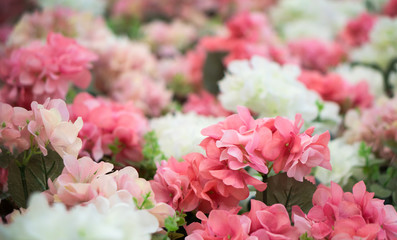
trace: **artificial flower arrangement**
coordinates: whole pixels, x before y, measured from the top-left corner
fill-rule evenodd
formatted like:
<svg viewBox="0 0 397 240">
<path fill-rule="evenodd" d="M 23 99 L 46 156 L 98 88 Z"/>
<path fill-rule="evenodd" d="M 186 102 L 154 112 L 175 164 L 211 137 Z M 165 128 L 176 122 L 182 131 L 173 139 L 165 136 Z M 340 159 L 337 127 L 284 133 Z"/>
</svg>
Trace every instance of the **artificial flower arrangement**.
<svg viewBox="0 0 397 240">
<path fill-rule="evenodd" d="M 181 1 L 126 0 L 76 1 L 17 1 L 13 4 L 1 2 L 0 9 L 10 9 L 0 20 L 0 216 L 0 239 L 185 239 L 189 240 L 354 239 L 397 239 L 397 112 L 395 95 L 397 70 L 397 0 L 344 0 L 271 0 Z"/>
</svg>

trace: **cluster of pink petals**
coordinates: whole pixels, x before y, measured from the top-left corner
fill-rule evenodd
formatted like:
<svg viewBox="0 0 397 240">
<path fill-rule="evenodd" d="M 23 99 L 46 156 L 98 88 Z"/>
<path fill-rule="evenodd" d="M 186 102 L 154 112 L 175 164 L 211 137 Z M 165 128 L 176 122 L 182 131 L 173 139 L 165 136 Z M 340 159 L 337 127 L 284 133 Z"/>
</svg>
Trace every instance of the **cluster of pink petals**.
<svg viewBox="0 0 397 240">
<path fill-rule="evenodd" d="M 266 184 L 249 175 L 244 169 L 238 170 L 232 170 L 222 163 L 217 159 L 208 158 L 198 153 L 191 153 L 184 157 L 185 162 L 179 162 L 173 158 L 162 162 L 157 171 L 151 183 L 152 188 L 156 196 L 156 201 L 167 203 L 177 210 L 188 212 L 197 209 L 206 213 L 210 212 L 213 209 L 222 209 L 229 210 L 236 209 L 240 200 L 246 199 L 249 194 L 248 184 L 254 186 L 260 191 L 265 190 Z"/>
<path fill-rule="evenodd" d="M 369 41 L 369 34 L 377 19 L 377 17 L 368 13 L 364 12 L 355 18 L 350 20 L 340 34 L 340 36 L 341 40 L 349 46 L 354 47 L 360 46 L 365 43 Z"/>
<path fill-rule="evenodd" d="M 227 22 L 227 26 L 229 31 L 229 35 L 225 37 L 210 37 L 202 38 L 200 45 L 209 51 L 224 51 L 229 53 L 224 60 L 226 65 L 233 60 L 244 59 L 248 59 L 255 55 L 258 55 L 266 57 L 271 57 L 271 53 L 270 48 L 277 43 L 277 38 L 273 30 L 267 20 L 265 14 L 255 13 L 243 12 L 236 15 Z"/>
<path fill-rule="evenodd" d="M 24 107 L 28 107 L 32 101 L 44 102 L 48 98 L 59 98 L 64 99 L 68 91 L 70 82 L 81 88 L 86 88 L 90 84 L 91 76 L 89 69 L 92 61 L 96 60 L 96 55 L 77 44 L 75 40 L 63 37 L 61 34 L 51 33 L 47 36 L 47 43 L 44 45 L 39 42 L 34 42 L 25 47 L 12 51 L 9 57 L 2 60 L 0 67 L 0 75 L 4 85 L 0 92 L 0 100 L 15 105 Z"/>
<path fill-rule="evenodd" d="M 47 155 L 47 146 L 48 144 L 61 156 L 68 154 L 76 156 L 80 150 L 83 142 L 78 138 L 78 134 L 83 125 L 81 118 L 76 118 L 73 124 L 69 119 L 69 113 L 66 104 L 63 100 L 57 99 L 50 100 L 48 99 L 43 104 L 39 104 L 35 101 L 31 103 L 31 110 L 30 111 L 20 107 L 13 107 L 4 103 L 0 103 L 0 143 L 6 147 L 11 152 L 15 151 L 20 152 L 24 151 L 32 147 L 31 144 L 36 145 L 44 155 Z"/>
<path fill-rule="evenodd" d="M 139 178 L 137 171 L 131 167 L 126 167 L 120 170 L 113 171 L 113 164 L 102 162 L 97 163 L 87 156 L 79 159 L 69 155 L 63 156 L 65 168 L 59 177 L 52 182 L 50 178 L 48 181 L 49 189 L 44 193 L 50 202 L 61 202 L 68 207 L 72 207 L 79 204 L 83 205 L 91 202 L 95 202 L 97 197 L 101 196 L 109 199 L 113 201 L 123 202 L 132 205 L 136 204 L 138 208 L 143 205 L 146 195 L 149 194 L 149 197 L 145 200 L 150 202 L 151 207 L 148 209 L 153 215 L 157 217 L 162 226 L 166 217 L 171 216 L 175 213 L 171 207 L 163 203 L 157 203 L 149 182 L 142 178 Z M 134 203 L 133 198 L 136 202 Z"/>
<path fill-rule="evenodd" d="M 341 76 L 335 73 L 323 74 L 317 71 L 309 71 L 307 70 L 302 72 L 298 79 L 300 81 L 305 84 L 308 89 L 316 91 L 322 98 L 323 100 L 336 102 L 340 105 L 343 110 L 356 107 L 363 108 L 367 108 L 371 106 L 373 101 L 373 97 L 370 92 L 368 84 L 364 79 L 356 84 L 352 84 L 347 81 Z"/>
<path fill-rule="evenodd" d="M 396 17 L 397 15 L 397 1 L 395 0 L 389 0 L 385 5 L 383 8 L 383 12 L 387 15 L 391 17 Z"/>
<path fill-rule="evenodd" d="M 317 39 L 301 39 L 288 42 L 288 47 L 291 54 L 299 59 L 300 64 L 303 68 L 321 71 L 322 72 L 326 72 L 328 68 L 333 67 L 339 64 L 343 59 L 345 55 L 345 52 L 343 48 L 339 43 L 333 42 L 329 42 Z"/>
<path fill-rule="evenodd" d="M 299 207 L 293 207 L 292 217 L 294 224 L 299 230 L 300 234 L 307 232 L 309 237 L 316 239 L 331 239 L 335 240 L 344 239 L 397 239 L 397 213 L 392 205 L 384 205 L 383 200 L 378 199 L 374 199 L 374 193 L 367 192 L 365 184 L 361 181 L 354 186 L 352 193 L 348 192 L 343 192 L 342 188 L 337 184 L 332 182 L 330 187 L 320 185 L 313 196 L 313 206 L 306 216 Z"/>
<path fill-rule="evenodd" d="M 201 223 L 193 223 L 186 227 L 187 233 L 189 234 L 186 239 L 191 240 L 202 240 L 206 239 L 219 240 L 227 239 L 242 240 L 259 240 L 278 239 L 282 240 L 295 239 L 299 237 L 297 229 L 291 225 L 288 213 L 283 205 L 277 204 L 271 206 L 267 206 L 263 203 L 255 200 L 251 200 L 251 211 L 242 215 L 237 215 L 236 213 L 223 210 L 212 210 L 207 218 L 202 212 L 197 213 L 197 217 L 201 220 Z"/>
<path fill-rule="evenodd" d="M 183 108 L 183 112 L 187 113 L 188 112 L 194 112 L 200 115 L 209 116 L 213 116 L 218 117 L 227 116 L 231 115 L 231 112 L 230 112 L 223 108 L 223 107 L 216 99 L 213 95 L 208 92 L 204 90 L 197 94 L 192 93 L 188 95 L 188 99 L 186 103 L 184 104 Z"/>
<path fill-rule="evenodd" d="M 371 108 L 363 111 L 359 120 L 360 125 L 351 130 L 356 137 L 358 141 L 364 141 L 367 145 L 371 147 L 373 152 L 383 159 L 394 161 L 397 157 L 395 153 L 391 148 L 390 144 L 397 142 L 397 125 L 396 127 L 397 113 L 396 105 L 397 103 L 397 99 L 396 97 L 392 99 L 381 99 L 384 101 L 379 101 L 379 103 Z"/>
<path fill-rule="evenodd" d="M 137 108 L 131 103 L 122 104 L 102 98 L 96 98 L 87 93 L 80 93 L 75 98 L 73 103 L 70 107 L 72 120 L 80 116 L 84 122 L 83 127 L 78 136 L 83 140 L 82 152 L 79 155 L 89 155 L 98 162 L 105 155 L 113 156 L 109 145 L 114 144 L 118 142 L 120 152 L 115 156 L 117 161 L 125 163 L 129 161 L 138 161 L 142 160 L 142 152 L 143 136 L 148 129 L 148 122 L 141 110 Z"/>
<path fill-rule="evenodd" d="M 303 124 L 300 115 L 297 115 L 294 122 L 282 117 L 258 119 L 254 120 L 247 108 L 243 107 L 238 107 L 238 113 L 227 117 L 224 121 L 209 127 L 202 130 L 202 134 L 208 137 L 202 141 L 201 145 L 207 152 L 207 156 L 219 154 L 219 160 L 233 170 L 241 170 L 248 166 L 263 174 L 268 174 L 268 168 L 271 163 L 275 173 L 282 171 L 287 172 L 288 177 L 293 177 L 299 181 L 303 181 L 304 176 L 308 175 L 312 167 L 319 166 L 331 170 L 329 150 L 327 145 L 331 136 L 328 131 L 320 135 L 316 135 L 312 136 L 314 128 L 310 128 L 300 134 L 300 130 Z"/>
</svg>

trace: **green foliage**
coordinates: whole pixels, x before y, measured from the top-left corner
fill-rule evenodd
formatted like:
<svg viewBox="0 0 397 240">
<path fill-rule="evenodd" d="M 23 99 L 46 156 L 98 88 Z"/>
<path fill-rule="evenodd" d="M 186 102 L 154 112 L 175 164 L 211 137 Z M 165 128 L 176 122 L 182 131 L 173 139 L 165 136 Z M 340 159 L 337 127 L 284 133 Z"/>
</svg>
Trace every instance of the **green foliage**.
<svg viewBox="0 0 397 240">
<path fill-rule="evenodd" d="M 168 233 L 168 237 L 171 239 L 177 239 L 183 237 L 184 235 L 175 231 L 179 230 L 180 225 L 181 226 L 184 226 L 186 223 L 185 218 L 186 216 L 187 215 L 182 212 L 176 211 L 175 215 L 174 216 L 170 216 L 165 219 L 165 228 L 166 228 Z"/>
<path fill-rule="evenodd" d="M 19 164 L 24 161 L 25 154 L 20 154 L 15 160 L 10 162 L 9 169 L 8 182 L 9 194 L 18 207 L 26 207 L 28 196 L 32 193 L 38 191 L 42 192 L 48 189 L 47 179 L 53 180 L 60 175 L 64 167 L 62 158 L 54 151 L 48 149 L 48 155 L 44 156 L 41 154 L 33 154 L 30 158 L 26 165 Z"/>
<path fill-rule="evenodd" d="M 138 39 L 142 37 L 141 25 L 141 21 L 139 19 L 135 18 L 112 18 L 107 21 L 107 23 L 109 27 L 115 34 L 120 35 L 127 35 L 129 38 L 134 39 Z"/>
<path fill-rule="evenodd" d="M 289 213 L 291 212 L 292 206 L 297 205 L 306 213 L 312 206 L 312 196 L 316 189 L 316 186 L 310 182 L 304 179 L 303 183 L 298 181 L 293 178 L 289 178 L 286 173 L 280 173 L 267 179 L 267 189 L 263 193 L 257 192 L 257 196 L 258 200 L 262 200 L 265 204 L 270 205 L 280 203 L 284 205 Z M 262 195 L 262 198 L 259 197 Z"/>
<path fill-rule="evenodd" d="M 314 240 L 314 238 L 310 237 L 308 237 L 308 233 L 305 233 L 300 236 L 300 240 Z"/>
<path fill-rule="evenodd" d="M 222 61 L 226 54 L 225 52 L 209 52 L 205 61 L 203 68 L 203 79 L 204 87 L 210 92 L 214 94 L 218 94 L 219 92 L 218 81 L 222 79 L 224 77 L 225 67 Z"/>
<path fill-rule="evenodd" d="M 141 204 L 139 204 L 137 199 L 134 197 L 133 196 L 133 200 L 135 204 L 138 209 L 150 209 L 154 207 L 154 206 L 153 202 L 148 198 L 151 196 L 151 192 L 149 192 L 144 195 L 141 196 L 143 196 L 143 200 Z"/>
<path fill-rule="evenodd" d="M 144 135 L 145 144 L 142 151 L 144 158 L 144 160 L 138 163 L 137 167 L 141 170 L 140 172 L 140 176 L 146 179 L 152 179 L 155 174 L 156 170 L 157 170 L 156 163 L 166 159 L 165 155 L 163 153 L 160 148 L 156 134 L 154 131 L 149 131 Z"/>
</svg>

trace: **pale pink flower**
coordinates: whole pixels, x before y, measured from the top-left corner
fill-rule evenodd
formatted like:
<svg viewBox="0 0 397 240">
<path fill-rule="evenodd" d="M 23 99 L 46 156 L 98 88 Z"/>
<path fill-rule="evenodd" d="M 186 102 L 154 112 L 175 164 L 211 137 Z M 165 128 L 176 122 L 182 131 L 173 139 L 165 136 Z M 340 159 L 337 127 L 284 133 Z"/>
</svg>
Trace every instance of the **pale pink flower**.
<svg viewBox="0 0 397 240">
<path fill-rule="evenodd" d="M 80 88 L 87 88 L 91 80 L 91 75 L 89 71 L 92 61 L 96 60 L 96 55 L 77 44 L 75 40 L 66 38 L 59 34 L 51 33 L 47 36 L 46 46 L 36 41 L 25 47 L 12 51 L 11 55 L 2 63 L 8 66 L 8 72 L 2 72 L 2 78 L 4 85 L 0 92 L 0 98 L 9 103 L 25 107 L 29 106 L 32 101 L 44 102 L 48 97 L 65 99 L 70 83 L 72 83 Z"/>
</svg>

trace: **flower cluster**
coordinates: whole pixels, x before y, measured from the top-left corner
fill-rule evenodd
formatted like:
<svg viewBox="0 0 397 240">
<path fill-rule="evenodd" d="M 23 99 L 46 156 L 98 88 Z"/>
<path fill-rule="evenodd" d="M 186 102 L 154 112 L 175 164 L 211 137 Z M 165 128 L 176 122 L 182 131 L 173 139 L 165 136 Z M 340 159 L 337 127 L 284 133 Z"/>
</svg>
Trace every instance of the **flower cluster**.
<svg viewBox="0 0 397 240">
<path fill-rule="evenodd" d="M 197 213 L 197 217 L 201 220 L 201 224 L 197 223 L 193 223 L 186 227 L 188 235 L 185 239 L 189 240 L 199 240 L 206 239 L 221 240 L 225 239 L 240 240 L 285 239 L 296 239 L 299 237 L 297 229 L 291 225 L 288 213 L 283 205 L 277 204 L 271 206 L 267 206 L 263 203 L 255 200 L 251 200 L 251 210 L 247 213 L 240 215 L 223 210 L 212 210 L 207 218 L 202 212 Z"/>
<path fill-rule="evenodd" d="M 91 62 L 97 59 L 96 55 L 77 44 L 75 40 L 63 37 L 62 35 L 54 33 L 50 33 L 47 38 L 46 46 L 36 42 L 12 52 L 8 58 L 3 59 L 4 63 L 1 68 L 0 75 L 4 85 L 0 92 L 0 100 L 15 105 L 25 107 L 29 106 L 32 101 L 37 101 L 44 102 L 47 97 L 64 99 L 68 91 L 70 82 L 81 88 L 87 88 L 91 80 L 91 76 L 89 69 L 91 66 Z"/>
<path fill-rule="evenodd" d="M 65 166 L 61 175 L 53 182 L 49 178 L 48 183 L 50 188 L 45 192 L 47 197 L 50 202 L 62 202 L 65 206 L 70 207 L 77 205 L 85 205 L 102 201 L 100 198 L 106 198 L 112 204 L 122 203 L 127 204 L 132 208 L 146 209 L 157 218 L 161 226 L 163 226 L 165 218 L 174 214 L 174 210 L 169 206 L 163 203 L 157 203 L 152 189 L 149 182 L 142 178 L 139 178 L 137 171 L 131 167 L 126 167 L 120 170 L 112 172 L 113 168 L 112 164 L 104 162 L 97 163 L 88 157 L 78 159 L 72 156 L 68 155 L 63 157 Z"/>
<path fill-rule="evenodd" d="M 153 233 L 157 232 L 159 224 L 156 218 L 146 210 L 138 210 L 124 203 L 111 203 L 111 201 L 100 196 L 97 204 L 89 204 L 85 206 L 78 206 L 68 209 L 61 203 L 56 203 L 50 206 L 44 196 L 37 194 L 32 196 L 27 210 L 22 214 L 13 214 L 12 218 L 12 222 L 6 225 L 0 225 L 0 238 L 5 239 L 13 239 L 17 236 L 22 239 L 40 239 L 44 240 L 57 239 L 113 239 L 117 240 L 130 239 L 139 239 L 150 240 Z"/>
<path fill-rule="evenodd" d="M 235 111 L 238 105 L 242 105 L 247 107 L 265 117 L 283 116 L 293 118 L 295 114 L 300 113 L 305 121 L 312 121 L 319 114 L 315 102 L 319 100 L 319 96 L 313 91 L 308 90 L 302 83 L 297 80 L 301 70 L 296 66 L 290 65 L 281 66 L 275 63 L 259 57 L 254 57 L 249 61 L 234 61 L 229 64 L 226 76 L 219 83 L 221 93 L 219 97 L 221 104 L 228 110 Z"/>
<path fill-rule="evenodd" d="M 183 108 L 183 112 L 194 112 L 200 115 L 208 116 L 221 117 L 230 115 L 231 113 L 223 108 L 223 107 L 216 99 L 213 95 L 203 90 L 203 91 L 197 94 L 189 94 L 188 97 L 187 101 L 184 105 Z"/>
<path fill-rule="evenodd" d="M 325 101 L 332 101 L 338 103 L 342 110 L 346 110 L 350 108 L 358 107 L 362 108 L 366 108 L 370 107 L 373 101 L 373 97 L 370 93 L 368 84 L 366 81 L 362 80 L 354 85 L 344 79 L 341 75 L 334 73 L 324 75 L 316 71 L 303 71 L 299 77 L 298 80 L 305 84 L 308 89 L 316 91 Z"/>
<path fill-rule="evenodd" d="M 303 177 L 309 173 L 312 167 L 319 166 L 330 169 L 329 160 L 329 152 L 327 145 L 330 136 L 328 132 L 312 136 L 313 128 L 309 129 L 303 133 L 299 133 L 302 123 L 298 116 L 295 122 L 279 117 L 272 119 L 263 119 L 253 120 L 247 108 L 239 108 L 239 114 L 232 115 L 215 125 L 203 129 L 202 134 L 208 137 L 200 143 L 206 152 L 206 156 L 198 153 L 192 153 L 185 156 L 183 162 L 178 162 L 172 158 L 167 162 L 163 161 L 159 167 L 153 181 L 151 183 L 158 201 L 168 203 L 178 210 L 191 211 L 197 208 L 202 211 L 207 212 L 212 209 L 224 209 L 229 210 L 234 209 L 239 201 L 248 197 L 248 184 L 255 186 L 258 190 L 262 191 L 266 188 L 266 184 L 249 175 L 244 168 L 249 166 L 263 174 L 268 174 L 270 165 L 276 173 L 283 171 L 287 172 L 288 176 L 303 182 Z"/>
<path fill-rule="evenodd" d="M 72 105 L 70 106 L 72 119 L 83 118 L 84 125 L 78 136 L 83 140 L 82 152 L 79 155 L 88 155 L 97 161 L 101 160 L 105 155 L 113 157 L 117 161 L 121 163 L 128 163 L 128 161 L 138 161 L 142 160 L 142 152 L 143 136 L 148 129 L 148 122 L 141 110 L 137 108 L 131 103 L 122 104 L 103 98 L 98 97 L 96 98 L 87 93 L 81 93 L 76 96 Z"/>
<path fill-rule="evenodd" d="M 350 20 L 349 21 L 346 25 L 342 32 L 340 33 L 340 37 L 342 41 L 348 45 L 353 47 L 360 46 L 364 44 L 369 41 L 369 35 L 373 27 L 376 22 L 377 17 L 368 13 L 364 12 L 355 18 Z"/>
<path fill-rule="evenodd" d="M 331 187 L 319 186 L 313 196 L 313 206 L 310 210 L 307 215 L 302 212 L 299 207 L 294 207 L 292 217 L 294 224 L 299 230 L 300 234 L 307 233 L 309 237 L 316 239 L 397 239 L 397 213 L 392 205 L 384 205 L 383 200 L 373 198 L 375 194 L 367 192 L 364 182 L 361 181 L 354 186 L 352 193 L 343 191 L 341 187 L 335 183 L 331 183 Z"/>
<path fill-rule="evenodd" d="M 79 132 L 83 126 L 83 122 L 80 117 L 76 118 L 73 124 L 69 119 L 69 113 L 66 105 L 64 101 L 57 99 L 49 100 L 48 98 L 45 103 L 39 104 L 36 102 L 32 102 L 30 111 L 20 107 L 13 107 L 4 103 L 0 103 L 0 142 L 3 146 L 7 147 L 10 152 L 21 152 L 37 146 L 44 155 L 47 155 L 47 145 L 51 146 L 61 157 L 67 154 L 77 156 L 82 145 L 82 141 L 78 136 Z"/>
<path fill-rule="evenodd" d="M 345 132 L 345 136 L 348 142 L 364 141 L 367 145 L 371 147 L 373 152 L 374 152 L 380 157 L 387 160 L 393 160 L 397 157 L 392 148 L 397 140 L 397 130 L 396 125 L 397 113 L 396 104 L 397 98 L 391 99 L 382 99 L 372 108 L 362 111 L 360 116 L 353 110 L 347 113 L 346 120 L 347 131 Z"/>
</svg>

